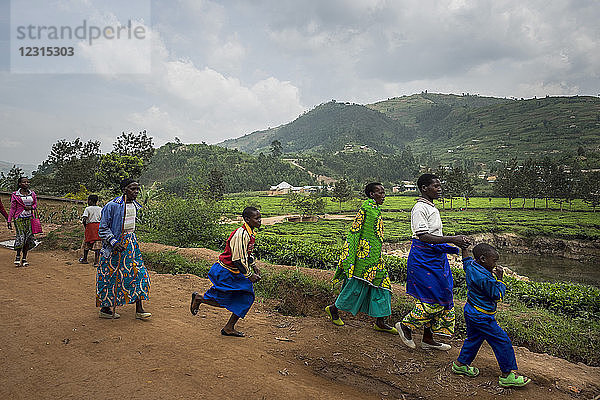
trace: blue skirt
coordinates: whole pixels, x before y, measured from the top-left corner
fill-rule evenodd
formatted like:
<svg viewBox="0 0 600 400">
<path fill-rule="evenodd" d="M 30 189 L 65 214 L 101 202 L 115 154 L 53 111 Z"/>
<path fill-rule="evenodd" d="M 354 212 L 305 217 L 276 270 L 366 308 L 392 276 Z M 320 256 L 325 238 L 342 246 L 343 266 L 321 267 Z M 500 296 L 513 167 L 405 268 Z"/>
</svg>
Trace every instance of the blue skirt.
<svg viewBox="0 0 600 400">
<path fill-rule="evenodd" d="M 208 276 L 213 285 L 203 296 L 206 299 L 214 300 L 220 305 L 239 317 L 244 318 L 254 301 L 255 297 L 253 288 L 253 284 L 248 278 L 241 274 L 234 274 L 217 262 L 210 269 Z"/>
<path fill-rule="evenodd" d="M 448 309 L 453 308 L 453 279 L 446 253 L 458 254 L 459 248 L 445 244 L 441 244 L 435 245 L 426 243 L 416 239 L 413 239 L 407 262 L 407 277 L 406 292 L 424 303 L 441 305 Z"/>
</svg>

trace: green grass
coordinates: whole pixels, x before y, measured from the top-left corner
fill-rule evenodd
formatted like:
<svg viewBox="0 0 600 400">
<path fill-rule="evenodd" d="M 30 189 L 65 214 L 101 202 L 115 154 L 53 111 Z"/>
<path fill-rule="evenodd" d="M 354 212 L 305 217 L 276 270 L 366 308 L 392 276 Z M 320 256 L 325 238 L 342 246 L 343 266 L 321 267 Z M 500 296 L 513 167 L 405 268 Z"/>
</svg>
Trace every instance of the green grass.
<svg viewBox="0 0 600 400">
<path fill-rule="evenodd" d="M 529 236 L 541 236 L 571 239 L 581 239 L 596 240 L 600 239 L 600 212 L 566 212 L 534 210 L 479 210 L 454 211 L 440 210 L 445 234 L 470 234 L 490 232 L 509 232 Z M 296 223 L 287 222 L 261 227 L 260 235 L 276 235 L 280 237 L 327 245 L 341 245 L 351 224 L 349 220 L 322 220 L 315 222 L 308 222 Z M 410 240 L 411 235 L 409 211 L 386 212 L 382 214 L 385 227 L 385 241 L 392 243 Z"/>
<path fill-rule="evenodd" d="M 519 214 L 523 209 L 523 201 L 525 210 L 534 211 L 559 211 L 561 205 L 551 200 L 548 201 L 548 209 L 545 208 L 546 204 L 545 199 L 536 199 L 534 208 L 534 200 L 518 198 L 512 200 L 512 209 L 507 198 L 471 197 L 467 206 L 463 198 L 454 198 L 450 208 L 450 200 L 436 201 L 436 205 L 441 210 L 480 209 L 509 210 Z M 238 195 L 227 195 L 221 203 L 229 216 L 238 216 L 246 205 L 251 205 L 260 209 L 263 217 L 292 214 L 298 214 L 297 210 L 285 202 L 287 196 L 271 196 L 250 194 L 244 196 Z M 402 211 L 410 211 L 415 203 L 417 196 L 393 195 L 388 194 L 382 207 L 383 212 Z M 326 204 L 325 213 L 335 214 L 339 213 L 352 214 L 356 212 L 364 200 L 356 198 L 341 204 L 326 196 L 325 200 Z M 563 212 L 574 211 L 580 211 L 593 212 L 592 208 L 579 199 L 575 199 L 571 204 L 563 204 Z"/>
</svg>

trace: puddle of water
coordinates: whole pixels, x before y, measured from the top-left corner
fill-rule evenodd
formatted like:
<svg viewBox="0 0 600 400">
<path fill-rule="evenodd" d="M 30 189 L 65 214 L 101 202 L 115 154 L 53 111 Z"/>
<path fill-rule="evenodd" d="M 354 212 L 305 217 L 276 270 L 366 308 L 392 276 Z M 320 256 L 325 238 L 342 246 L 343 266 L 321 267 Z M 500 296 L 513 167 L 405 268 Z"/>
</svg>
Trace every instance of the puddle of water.
<svg viewBox="0 0 600 400">
<path fill-rule="evenodd" d="M 553 256 L 547 256 L 527 254 L 515 254 L 503 252 L 500 256 L 499 264 L 507 267 L 521 275 L 527 276 L 534 280 L 556 282 L 561 281 L 582 283 L 600 287 L 600 264 L 599 260 L 590 259 L 584 262 Z"/>
</svg>

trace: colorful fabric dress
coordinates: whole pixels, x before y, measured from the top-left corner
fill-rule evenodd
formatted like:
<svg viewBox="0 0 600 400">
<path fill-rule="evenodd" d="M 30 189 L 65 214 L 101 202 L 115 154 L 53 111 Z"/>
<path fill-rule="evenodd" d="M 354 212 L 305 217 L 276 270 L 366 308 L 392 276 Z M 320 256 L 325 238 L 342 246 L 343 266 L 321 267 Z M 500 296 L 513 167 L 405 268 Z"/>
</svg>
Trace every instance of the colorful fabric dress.
<svg viewBox="0 0 600 400">
<path fill-rule="evenodd" d="M 14 249 L 27 251 L 35 247 L 35 239 L 32 232 L 31 221 L 34 212 L 30 210 L 25 210 L 25 206 L 36 208 L 37 206 L 37 198 L 34 192 L 30 190 L 28 194 L 24 195 L 20 193 L 20 189 L 11 194 L 11 207 L 8 219 L 9 222 L 13 221 L 15 228 L 15 236 Z"/>
<path fill-rule="evenodd" d="M 352 224 L 346 240 L 343 245 L 341 257 L 332 282 L 343 281 L 341 291 L 335 303 L 336 308 L 355 314 L 362 312 L 373 317 L 383 317 L 391 315 L 391 283 L 381 255 L 383 240 L 383 224 L 379 207 L 373 199 L 368 199 L 362 205 Z"/>
<path fill-rule="evenodd" d="M 254 301 L 255 297 L 252 283 L 249 279 L 253 272 L 254 259 L 252 255 L 255 241 L 255 234 L 250 226 L 244 223 L 244 225 L 232 232 L 226 242 L 225 250 L 219 257 L 219 261 L 214 264 L 209 271 L 208 276 L 213 285 L 204 295 L 204 299 L 213 300 L 240 318 L 244 318 Z"/>
<path fill-rule="evenodd" d="M 97 270 L 97 290 L 96 303 L 97 307 L 111 307 L 115 305 L 122 305 L 140 300 L 149 300 L 150 281 L 148 272 L 144 265 L 135 233 L 135 219 L 137 210 L 141 207 L 138 202 L 125 203 L 122 197 L 118 197 L 107 204 L 102 210 L 99 234 L 103 241 L 103 246 Z M 120 242 L 126 250 L 120 252 L 113 251 L 113 247 Z"/>
<path fill-rule="evenodd" d="M 415 307 L 401 322 L 406 326 L 413 329 L 421 327 L 429 327 L 435 333 L 447 335 L 453 335 L 455 326 L 455 312 L 453 300 L 453 279 L 446 253 L 459 254 L 459 248 L 445 244 L 431 244 L 420 241 L 416 235 L 426 233 L 442 237 L 442 223 L 439 212 L 431 202 L 421 197 L 411 211 L 411 228 L 413 232 L 413 238 L 407 262 L 407 277 L 406 292 L 415 298 Z"/>
</svg>

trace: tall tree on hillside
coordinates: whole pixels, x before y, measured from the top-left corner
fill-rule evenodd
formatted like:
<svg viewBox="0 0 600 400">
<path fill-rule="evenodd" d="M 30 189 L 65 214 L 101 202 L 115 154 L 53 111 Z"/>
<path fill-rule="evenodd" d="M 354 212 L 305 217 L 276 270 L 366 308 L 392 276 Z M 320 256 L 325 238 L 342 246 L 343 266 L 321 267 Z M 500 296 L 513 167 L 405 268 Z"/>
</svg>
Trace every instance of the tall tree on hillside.
<svg viewBox="0 0 600 400">
<path fill-rule="evenodd" d="M 114 148 L 113 152 L 123 156 L 135 156 L 143 160 L 145 166 L 154 154 L 153 141 L 152 137 L 148 136 L 146 130 L 141 131 L 137 135 L 132 132 L 127 133 L 123 132 L 117 139 L 113 146 Z"/>
<path fill-rule="evenodd" d="M 20 177 L 23 176 L 23 172 L 21 168 L 13 165 L 6 175 L 2 171 L 0 174 L 0 189 L 6 191 L 12 191 L 16 190 L 17 186 L 17 182 Z"/>
<path fill-rule="evenodd" d="M 48 159 L 43 162 L 33 174 L 32 183 L 38 191 L 53 194 L 62 195 L 66 193 L 78 191 L 82 185 L 90 190 L 94 190 L 98 188 L 95 174 L 98 168 L 100 155 L 100 141 L 93 141 L 83 142 L 78 138 L 72 141 L 60 140 L 52 145 L 51 151 Z"/>
<path fill-rule="evenodd" d="M 142 159 L 135 156 L 121 155 L 117 153 L 103 154 L 100 161 L 100 166 L 96 173 L 98 181 L 106 188 L 111 189 L 115 194 L 121 192 L 120 187 L 120 182 L 126 178 L 139 179 L 144 167 Z"/>
<path fill-rule="evenodd" d="M 216 169 L 212 169 L 209 173 L 207 179 L 207 192 L 206 197 L 213 200 L 222 200 L 225 192 L 224 173 L 220 170 Z"/>
<path fill-rule="evenodd" d="M 340 211 L 342 202 L 350 200 L 353 196 L 352 195 L 352 190 L 348 183 L 345 179 L 343 179 L 336 182 L 333 190 L 331 196 L 334 200 L 339 202 Z"/>
<path fill-rule="evenodd" d="M 276 158 L 280 157 L 283 153 L 282 146 L 281 142 L 279 140 L 275 140 L 271 142 L 271 155 Z"/>
</svg>

